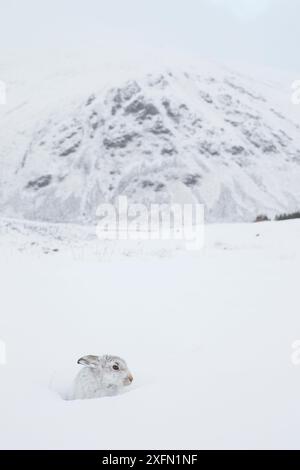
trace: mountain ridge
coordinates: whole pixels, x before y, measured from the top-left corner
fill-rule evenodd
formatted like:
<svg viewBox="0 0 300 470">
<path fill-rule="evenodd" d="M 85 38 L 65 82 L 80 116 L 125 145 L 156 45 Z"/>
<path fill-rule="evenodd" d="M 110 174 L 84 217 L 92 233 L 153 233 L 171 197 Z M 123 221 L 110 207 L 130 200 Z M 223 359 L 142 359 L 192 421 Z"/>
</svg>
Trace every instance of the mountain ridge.
<svg viewBox="0 0 300 470">
<path fill-rule="evenodd" d="M 93 87 L 90 82 L 77 94 L 69 90 L 66 99 L 62 91 L 68 89 L 65 74 L 61 73 L 61 90 L 54 101 L 57 79 L 55 74 L 42 82 L 52 89 L 49 98 L 50 107 L 35 112 L 32 100 L 22 101 L 24 92 L 19 94 L 19 104 L 7 110 L 1 110 L 0 138 L 4 144 L 0 150 L 0 209 L 1 215 L 54 222 L 90 223 L 94 221 L 98 204 L 102 202 L 114 202 L 119 195 L 126 195 L 131 202 L 168 203 L 176 201 L 176 191 L 183 189 L 189 194 L 189 199 L 205 204 L 207 222 L 250 221 L 263 213 L 271 217 L 279 213 L 298 210 L 300 205 L 300 117 L 290 109 L 286 92 L 262 81 L 258 81 L 224 67 L 207 66 L 200 68 L 157 67 L 161 71 L 136 73 L 136 78 L 122 77 L 111 85 L 109 81 L 97 89 L 95 76 Z"/>
</svg>

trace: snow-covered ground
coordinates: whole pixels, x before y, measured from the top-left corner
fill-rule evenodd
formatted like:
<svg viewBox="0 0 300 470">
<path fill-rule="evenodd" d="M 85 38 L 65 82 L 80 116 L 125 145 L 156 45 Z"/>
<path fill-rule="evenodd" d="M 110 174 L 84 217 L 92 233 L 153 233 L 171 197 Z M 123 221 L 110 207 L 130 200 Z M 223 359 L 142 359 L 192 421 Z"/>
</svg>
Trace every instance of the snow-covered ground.
<svg viewBox="0 0 300 470">
<path fill-rule="evenodd" d="M 7 345 L 7 364 L 0 366 L 1 416 L 0 447 L 4 449 L 29 448 L 55 449 L 198 448 L 300 448 L 299 430 L 300 408 L 299 402 L 300 370 L 291 360 L 293 342 L 300 338 L 300 322 L 298 297 L 300 257 L 300 221 L 233 225 L 211 225 L 206 228 L 206 243 L 201 253 L 162 250 L 156 255 L 143 256 L 150 248 L 130 256 L 131 250 L 119 252 L 116 248 L 108 258 L 102 249 L 95 255 L 96 242 L 88 228 L 84 237 L 75 236 L 75 227 L 69 243 L 61 234 L 65 229 L 41 224 L 24 224 L 2 220 L 0 226 L 0 271 L 1 293 L 0 337 Z M 116 397 L 82 401 L 64 401 L 57 392 L 59 383 L 71 380 L 78 371 L 77 360 L 83 354 L 116 353 L 126 359 L 135 379 L 132 386 L 123 394 Z"/>
</svg>

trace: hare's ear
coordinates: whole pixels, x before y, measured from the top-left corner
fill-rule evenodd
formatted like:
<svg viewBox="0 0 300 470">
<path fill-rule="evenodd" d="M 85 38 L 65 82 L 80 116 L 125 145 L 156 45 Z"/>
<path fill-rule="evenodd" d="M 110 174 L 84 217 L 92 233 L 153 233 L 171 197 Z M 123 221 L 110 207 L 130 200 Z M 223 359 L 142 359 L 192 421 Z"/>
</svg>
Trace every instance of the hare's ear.
<svg viewBox="0 0 300 470">
<path fill-rule="evenodd" d="M 91 367 L 96 367 L 99 365 L 100 361 L 98 356 L 88 355 L 81 358 L 77 361 L 78 364 L 85 365 Z"/>
</svg>

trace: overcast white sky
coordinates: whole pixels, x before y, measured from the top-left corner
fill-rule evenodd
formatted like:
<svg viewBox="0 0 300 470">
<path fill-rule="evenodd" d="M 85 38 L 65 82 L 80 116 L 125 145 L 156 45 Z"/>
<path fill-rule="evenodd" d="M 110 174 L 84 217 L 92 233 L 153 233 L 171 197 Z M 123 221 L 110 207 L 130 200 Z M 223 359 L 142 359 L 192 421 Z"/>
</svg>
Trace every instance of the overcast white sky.
<svg viewBox="0 0 300 470">
<path fill-rule="evenodd" d="M 62 48 L 95 47 L 99 41 L 135 44 L 143 46 L 176 50 L 201 57 L 242 62 L 300 71 L 300 0 L 0 0 L 0 49 L 7 51 L 11 49 L 54 48 Z"/>
</svg>

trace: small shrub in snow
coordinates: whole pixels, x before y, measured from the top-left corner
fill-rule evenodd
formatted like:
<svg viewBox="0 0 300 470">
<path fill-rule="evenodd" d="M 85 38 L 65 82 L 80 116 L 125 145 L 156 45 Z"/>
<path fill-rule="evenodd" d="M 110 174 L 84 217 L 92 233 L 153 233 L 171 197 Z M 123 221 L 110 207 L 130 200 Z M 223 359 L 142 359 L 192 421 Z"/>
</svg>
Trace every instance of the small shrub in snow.
<svg viewBox="0 0 300 470">
<path fill-rule="evenodd" d="M 271 220 L 267 217 L 269 216 L 263 215 L 258 215 L 255 220 L 256 223 L 268 221 L 269 221 Z"/>
</svg>

